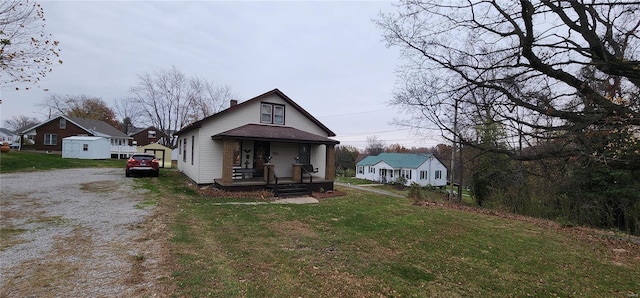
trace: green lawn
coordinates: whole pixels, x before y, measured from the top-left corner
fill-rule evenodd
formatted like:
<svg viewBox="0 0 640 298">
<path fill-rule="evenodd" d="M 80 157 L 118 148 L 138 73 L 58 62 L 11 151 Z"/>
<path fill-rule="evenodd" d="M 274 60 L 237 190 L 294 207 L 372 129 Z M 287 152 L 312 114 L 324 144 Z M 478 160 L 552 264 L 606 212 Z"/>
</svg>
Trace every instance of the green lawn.
<svg viewBox="0 0 640 298">
<path fill-rule="evenodd" d="M 327 199 L 316 205 L 216 205 L 217 199 L 207 199 L 184 190 L 178 172 L 168 172 L 157 181 L 171 193 L 161 198 L 159 206 L 168 213 L 173 233 L 170 242 L 174 266 L 172 278 L 178 289 L 174 296 L 251 297 L 380 297 L 524 296 L 623 297 L 640 292 L 640 260 L 636 251 L 640 246 L 628 241 L 613 240 L 612 234 L 592 230 L 586 235 L 581 230 L 439 207 L 415 207 L 410 200 L 385 197 L 343 188 L 348 196 Z"/>
<path fill-rule="evenodd" d="M 345 188 L 346 196 L 326 199 L 319 204 L 305 205 L 220 205 L 216 203 L 236 200 L 232 198 L 206 198 L 187 186 L 187 179 L 175 170 L 166 169 L 158 179 L 139 179 L 140 185 L 151 190 L 149 198 L 141 204 L 156 205 L 156 216 L 169 225 L 170 233 L 167 238 L 170 278 L 158 280 L 176 289 L 174 297 L 447 297 L 465 296 L 482 297 L 526 296 L 543 297 L 635 297 L 640 291 L 640 238 L 583 228 L 564 228 L 556 224 L 512 216 L 499 216 L 435 206 L 415 206 L 411 200 L 387 197 Z M 124 167 L 124 160 L 106 160 L 102 161 L 63 159 L 58 155 L 13 152 L 0 155 L 0 172 L 5 172 L 80 167 Z"/>
<path fill-rule="evenodd" d="M 114 159 L 102 160 L 65 159 L 60 156 L 62 155 L 29 152 L 13 151 L 6 153 L 2 153 L 0 156 L 0 172 L 4 173 L 20 171 L 37 171 L 55 169 L 77 168 L 86 167 L 109 167 L 124 168 L 126 164 L 126 160 L 118 160 Z"/>
</svg>

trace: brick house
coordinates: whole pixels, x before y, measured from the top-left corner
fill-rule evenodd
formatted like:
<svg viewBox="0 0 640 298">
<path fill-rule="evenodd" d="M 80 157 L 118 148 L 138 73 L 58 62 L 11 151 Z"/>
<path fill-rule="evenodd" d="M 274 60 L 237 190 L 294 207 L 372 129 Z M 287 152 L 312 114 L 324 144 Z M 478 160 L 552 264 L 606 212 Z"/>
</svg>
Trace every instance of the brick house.
<svg viewBox="0 0 640 298">
<path fill-rule="evenodd" d="M 131 145 L 139 146 L 143 146 L 148 145 L 154 143 L 158 143 L 164 145 L 166 145 L 168 139 L 169 139 L 167 135 L 153 126 L 150 126 L 146 128 L 133 128 L 129 135 L 132 139 L 131 140 Z"/>
<path fill-rule="evenodd" d="M 59 116 L 47 120 L 41 123 L 22 131 L 20 135 L 25 135 L 35 143 L 30 147 L 38 151 L 58 152 L 62 151 L 62 139 L 71 136 L 90 136 L 103 137 L 109 139 L 111 146 L 111 151 L 112 157 L 122 157 L 125 155 L 136 152 L 134 147 L 129 149 L 128 143 L 131 138 L 125 134 L 104 121 L 87 119 L 76 117 Z"/>
</svg>

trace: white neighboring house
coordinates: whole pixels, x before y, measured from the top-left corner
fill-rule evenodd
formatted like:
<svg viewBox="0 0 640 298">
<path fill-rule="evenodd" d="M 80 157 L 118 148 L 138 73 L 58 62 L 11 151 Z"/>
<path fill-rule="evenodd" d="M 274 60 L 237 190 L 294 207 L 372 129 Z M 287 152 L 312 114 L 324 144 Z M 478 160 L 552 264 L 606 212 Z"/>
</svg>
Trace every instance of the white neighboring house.
<svg viewBox="0 0 640 298">
<path fill-rule="evenodd" d="M 111 145 L 109 140 L 103 137 L 75 136 L 70 137 L 63 138 L 62 149 L 62 158 L 91 159 L 108 159 L 111 157 L 110 150 Z"/>
<path fill-rule="evenodd" d="M 382 153 L 376 156 L 368 156 L 356 164 L 356 178 L 385 183 L 396 181 L 400 177 L 405 177 L 407 187 L 413 182 L 422 186 L 445 186 L 447 182 L 447 169 L 436 157 L 431 154 L 386 153 Z"/>
<path fill-rule="evenodd" d="M 16 149 L 20 147 L 20 139 L 19 135 L 9 130 L 4 128 L 0 128 L 0 144 L 3 144 L 4 142 L 8 142 L 11 148 Z"/>
</svg>

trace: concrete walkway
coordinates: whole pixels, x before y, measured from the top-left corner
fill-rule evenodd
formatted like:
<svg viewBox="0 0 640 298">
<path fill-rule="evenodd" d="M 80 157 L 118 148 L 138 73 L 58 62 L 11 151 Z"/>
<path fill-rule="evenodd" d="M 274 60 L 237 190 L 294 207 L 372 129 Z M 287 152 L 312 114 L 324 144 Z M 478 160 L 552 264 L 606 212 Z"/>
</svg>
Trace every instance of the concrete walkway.
<svg viewBox="0 0 640 298">
<path fill-rule="evenodd" d="M 371 188 L 368 186 L 373 186 L 382 185 L 380 184 L 370 184 L 366 186 L 364 185 L 353 185 L 349 183 L 335 182 L 334 182 L 336 185 L 344 187 L 352 188 L 364 191 L 371 192 L 392 197 L 405 198 L 405 196 L 398 194 L 382 190 Z"/>
</svg>

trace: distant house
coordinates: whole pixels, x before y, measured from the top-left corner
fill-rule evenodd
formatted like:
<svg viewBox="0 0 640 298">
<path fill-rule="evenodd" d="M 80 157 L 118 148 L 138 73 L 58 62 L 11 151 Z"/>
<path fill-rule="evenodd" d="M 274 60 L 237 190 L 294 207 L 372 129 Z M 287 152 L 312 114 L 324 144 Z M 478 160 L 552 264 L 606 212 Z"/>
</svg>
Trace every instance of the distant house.
<svg viewBox="0 0 640 298">
<path fill-rule="evenodd" d="M 356 164 L 356 178 L 364 179 L 384 183 L 395 182 L 400 177 L 405 177 L 407 186 L 413 182 L 422 186 L 444 186 L 447 182 L 447 169 L 436 157 L 431 154 L 388 153 L 382 153 L 376 156 L 369 156 L 363 159 Z"/>
<path fill-rule="evenodd" d="M 62 152 L 62 139 L 73 136 L 89 136 L 102 137 L 109 140 L 111 157 L 121 158 L 125 158 L 136 152 L 135 146 L 129 146 L 128 144 L 131 137 L 103 121 L 87 119 L 76 117 L 59 116 L 48 120 L 22 131 L 20 135 L 27 135 L 34 143 L 31 147 L 37 151 Z"/>
<path fill-rule="evenodd" d="M 241 103 L 232 100 L 229 108 L 193 123 L 176 132 L 178 139 L 178 169 L 198 184 L 215 184 L 217 188 L 235 190 L 267 188 L 279 184 L 295 185 L 311 190 L 332 190 L 335 174 L 335 145 L 340 142 L 329 138 L 335 136 L 333 132 L 278 89 L 275 89 Z"/>
<path fill-rule="evenodd" d="M 143 146 L 148 145 L 152 143 L 157 143 L 165 145 L 165 144 L 169 143 L 169 137 L 164 133 L 153 126 L 150 126 L 146 128 L 134 128 L 130 131 L 128 135 L 132 138 L 132 145 L 139 146 Z"/>
<path fill-rule="evenodd" d="M 4 128 L 0 128 L 0 144 L 3 144 L 4 142 L 8 142 L 11 148 L 19 148 L 20 146 L 20 138 L 19 134 Z"/>
</svg>

